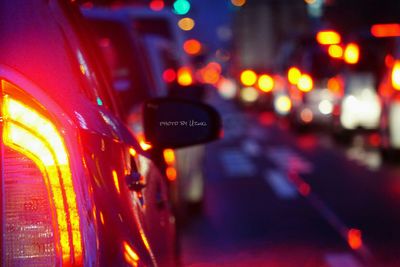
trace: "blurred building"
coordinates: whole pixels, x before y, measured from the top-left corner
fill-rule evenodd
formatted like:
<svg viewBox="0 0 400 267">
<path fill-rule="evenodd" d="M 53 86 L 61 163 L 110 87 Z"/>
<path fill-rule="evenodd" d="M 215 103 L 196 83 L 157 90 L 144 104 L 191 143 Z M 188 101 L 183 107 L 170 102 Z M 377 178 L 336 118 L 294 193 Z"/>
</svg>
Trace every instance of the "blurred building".
<svg viewBox="0 0 400 267">
<path fill-rule="evenodd" d="M 236 14 L 234 21 L 233 34 L 237 68 L 249 68 L 273 70 L 276 66 L 276 62 L 280 52 L 281 47 L 283 43 L 304 33 L 309 30 L 309 26 L 305 1 L 293 0 L 253 0 L 246 3 Z"/>
</svg>

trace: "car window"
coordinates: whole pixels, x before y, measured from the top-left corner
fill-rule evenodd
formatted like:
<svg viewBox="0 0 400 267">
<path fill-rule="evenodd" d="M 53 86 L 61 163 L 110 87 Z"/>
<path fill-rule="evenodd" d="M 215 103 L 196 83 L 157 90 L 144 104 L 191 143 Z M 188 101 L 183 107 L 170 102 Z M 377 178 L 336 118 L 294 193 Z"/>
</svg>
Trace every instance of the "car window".
<svg viewBox="0 0 400 267">
<path fill-rule="evenodd" d="M 142 18 L 144 19 L 134 19 L 133 22 L 133 28 L 138 32 L 141 34 L 154 34 L 162 36 L 168 39 L 171 39 L 173 34 L 169 26 L 170 25 L 168 20 L 160 18 L 161 19 L 156 19 L 154 18 L 150 19 L 146 19 Z"/>
<path fill-rule="evenodd" d="M 79 75 L 85 95 L 96 104 L 112 111 L 115 115 L 119 116 L 120 112 L 118 109 L 113 97 L 108 82 L 108 78 L 105 69 L 105 65 L 99 56 L 99 52 L 94 42 L 92 42 L 92 35 L 78 11 L 69 9 L 78 8 L 64 3 L 62 6 L 64 12 L 70 23 L 74 28 L 74 34 L 72 34 L 66 29 L 64 29 L 66 35 L 66 39 L 71 43 L 75 42 L 76 44 L 71 46 L 76 49 L 71 48 L 71 57 L 73 61 L 77 61 L 79 67 L 79 71 L 84 75 Z"/>
<path fill-rule="evenodd" d="M 153 83 L 146 64 L 146 58 L 141 47 L 141 44 L 137 41 L 133 40 L 128 30 L 122 23 L 109 20 L 102 20 L 90 19 L 89 22 L 96 35 L 97 42 L 104 58 L 107 63 L 109 71 L 111 75 L 113 86 L 122 106 L 122 111 L 125 116 L 128 116 L 131 109 L 140 104 L 147 99 L 153 96 Z"/>
</svg>

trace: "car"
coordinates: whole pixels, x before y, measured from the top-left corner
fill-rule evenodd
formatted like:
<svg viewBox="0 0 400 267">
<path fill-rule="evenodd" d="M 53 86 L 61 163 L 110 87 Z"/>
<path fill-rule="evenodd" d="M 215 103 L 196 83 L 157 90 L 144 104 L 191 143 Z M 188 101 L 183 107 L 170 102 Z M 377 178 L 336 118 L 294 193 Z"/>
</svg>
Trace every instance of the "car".
<svg viewBox="0 0 400 267">
<path fill-rule="evenodd" d="M 347 53 L 356 55 L 353 62 L 345 64 L 339 75 L 342 79 L 343 83 L 343 94 L 340 102 L 336 105 L 333 119 L 334 123 L 333 129 L 334 135 L 338 140 L 349 141 L 356 132 L 374 133 L 378 131 L 381 112 L 381 102 L 378 95 L 378 85 L 382 75 L 381 73 L 384 68 L 384 59 L 388 45 L 385 40 L 379 40 L 361 34 L 355 37 L 346 47 L 352 46 L 350 50 L 355 52 Z M 346 60 L 346 51 L 345 53 L 345 62 Z"/>
<path fill-rule="evenodd" d="M 308 34 L 297 38 L 288 45 L 288 50 L 282 58 L 282 63 L 287 75 L 287 84 L 288 90 L 293 106 L 289 115 L 290 121 L 292 125 L 295 129 L 303 129 L 306 127 L 314 126 L 329 129 L 332 123 L 333 108 L 340 99 L 340 90 L 338 90 L 339 80 L 338 74 L 341 64 L 337 60 L 330 58 L 324 49 L 317 42 L 314 35 Z"/>
<path fill-rule="evenodd" d="M 143 151 L 122 120 L 121 111 L 111 89 L 96 50 L 76 5 L 71 1 L 50 0 L 46 1 L 15 0 L 0 2 L 1 25 L 0 83 L 1 89 L 1 180 L 1 266 L 177 266 L 175 223 L 169 203 L 165 180 L 149 154 Z M 208 106 L 180 99 L 164 98 L 154 98 L 143 104 L 145 138 L 155 147 L 166 148 L 181 147 L 213 140 L 219 135 L 220 120 L 215 110 Z"/>
<path fill-rule="evenodd" d="M 175 15 L 167 11 L 153 11 L 147 8 L 131 7 L 121 7 L 117 9 L 92 8 L 82 8 L 84 16 L 90 24 L 97 37 L 97 41 L 111 73 L 114 88 L 124 106 L 124 117 L 131 130 L 140 140 L 141 144 L 159 159 L 159 165 L 164 171 L 170 186 L 170 194 L 173 201 L 176 214 L 183 219 L 194 212 L 201 211 L 203 196 L 203 171 L 204 145 L 199 145 L 181 149 L 167 149 L 163 151 L 148 147 L 143 141 L 143 133 L 142 116 L 140 107 L 143 102 L 150 97 L 172 96 L 178 98 L 201 99 L 204 89 L 202 85 L 194 84 L 194 81 L 184 85 L 179 84 L 179 76 L 182 70 L 189 69 L 189 60 L 182 48 L 182 37 L 177 26 Z"/>
<path fill-rule="evenodd" d="M 384 156 L 389 156 L 395 154 L 395 152 L 400 150 L 400 129 L 397 120 L 400 109 L 399 93 L 400 87 L 400 51 L 399 47 L 400 42 L 399 38 L 395 38 L 394 42 L 395 44 L 395 48 L 393 52 L 386 55 L 386 63 L 383 77 L 378 87 L 379 96 L 382 104 L 382 112 L 380 118 L 380 127 L 379 129 L 381 150 Z"/>
</svg>

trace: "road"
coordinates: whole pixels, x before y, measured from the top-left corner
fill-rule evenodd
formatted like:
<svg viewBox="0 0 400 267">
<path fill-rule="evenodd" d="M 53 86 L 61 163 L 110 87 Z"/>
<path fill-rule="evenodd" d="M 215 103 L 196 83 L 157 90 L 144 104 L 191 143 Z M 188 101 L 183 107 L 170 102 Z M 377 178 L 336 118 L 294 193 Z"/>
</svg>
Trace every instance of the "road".
<svg viewBox="0 0 400 267">
<path fill-rule="evenodd" d="M 326 266 L 334 267 L 383 266 L 400 266 L 400 167 L 385 164 L 377 151 L 368 145 L 368 138 L 359 135 L 349 147 L 336 144 L 327 133 L 312 133 L 294 134 L 284 121 L 278 120 L 270 113 L 254 114 L 241 112 L 234 105 L 213 95 L 209 100 L 222 114 L 225 127 L 225 138 L 207 146 L 205 169 L 206 177 L 204 210 L 203 215 L 192 219 L 191 223 L 184 228 L 182 239 L 182 261 L 185 266 Z"/>
</svg>

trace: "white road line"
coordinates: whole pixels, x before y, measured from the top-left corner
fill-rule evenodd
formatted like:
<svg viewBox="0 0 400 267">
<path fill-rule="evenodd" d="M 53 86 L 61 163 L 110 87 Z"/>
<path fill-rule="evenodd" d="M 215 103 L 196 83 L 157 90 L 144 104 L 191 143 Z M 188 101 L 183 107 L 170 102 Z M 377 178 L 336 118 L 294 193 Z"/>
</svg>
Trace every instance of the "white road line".
<svg viewBox="0 0 400 267">
<path fill-rule="evenodd" d="M 256 174 L 256 168 L 253 162 L 243 153 L 239 150 L 235 149 L 226 149 L 221 152 L 220 159 L 226 174 L 231 177 L 235 177 L 252 176 Z"/>
<path fill-rule="evenodd" d="M 260 144 L 256 141 L 251 139 L 245 139 L 242 143 L 242 149 L 244 152 L 250 156 L 251 156 L 255 157 L 260 155 L 262 151 Z"/>
<path fill-rule="evenodd" d="M 325 260 L 329 267 L 363 267 L 363 265 L 352 255 L 348 253 L 330 253 L 325 255 Z"/>
<path fill-rule="evenodd" d="M 264 173 L 264 177 L 265 181 L 269 184 L 278 198 L 287 200 L 290 199 L 294 199 L 298 197 L 298 195 L 297 191 L 295 187 L 286 176 L 280 171 L 273 170 L 269 170 Z"/>
<path fill-rule="evenodd" d="M 271 148 L 267 150 L 266 156 L 276 164 L 280 168 L 285 171 L 292 170 L 290 171 L 295 171 L 299 173 L 303 173 L 304 174 L 313 172 L 314 167 L 311 162 L 299 155 L 298 153 L 287 147 L 277 147 L 275 148 Z"/>
</svg>

